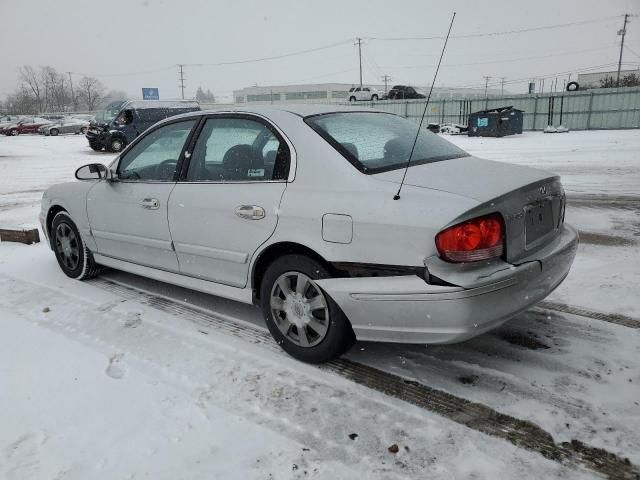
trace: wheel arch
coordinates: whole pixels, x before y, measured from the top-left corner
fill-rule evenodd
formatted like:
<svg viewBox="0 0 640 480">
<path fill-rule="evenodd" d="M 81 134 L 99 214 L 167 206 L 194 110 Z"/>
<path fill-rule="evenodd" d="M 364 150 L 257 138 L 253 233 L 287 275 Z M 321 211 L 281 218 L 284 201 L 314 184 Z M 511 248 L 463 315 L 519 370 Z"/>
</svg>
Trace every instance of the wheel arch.
<svg viewBox="0 0 640 480">
<path fill-rule="evenodd" d="M 311 248 L 299 243 L 284 241 L 275 243 L 270 245 L 260 252 L 254 262 L 251 271 L 251 285 L 253 292 L 254 300 L 258 300 L 260 295 L 261 282 L 268 267 L 274 260 L 284 255 L 291 254 L 299 254 L 307 256 L 316 260 L 326 267 L 332 274 L 336 273 L 331 263 Z"/>
<path fill-rule="evenodd" d="M 69 213 L 65 208 L 58 204 L 54 204 L 48 209 L 46 219 L 45 221 L 46 235 L 49 240 L 50 247 L 53 248 L 53 242 L 51 233 L 52 223 L 54 218 L 58 213 L 63 212 Z"/>
</svg>

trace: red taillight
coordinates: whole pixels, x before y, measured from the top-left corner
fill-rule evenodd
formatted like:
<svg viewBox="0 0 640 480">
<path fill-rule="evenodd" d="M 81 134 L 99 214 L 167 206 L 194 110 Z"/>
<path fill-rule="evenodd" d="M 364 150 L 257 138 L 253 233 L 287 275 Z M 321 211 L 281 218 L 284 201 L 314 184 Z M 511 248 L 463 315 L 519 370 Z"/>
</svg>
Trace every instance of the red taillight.
<svg viewBox="0 0 640 480">
<path fill-rule="evenodd" d="M 452 262 L 464 262 L 484 260 L 501 256 L 504 250 L 504 224 L 501 215 L 497 213 L 473 219 L 447 229 L 439 233 L 436 237 L 436 245 L 442 258 Z"/>
</svg>

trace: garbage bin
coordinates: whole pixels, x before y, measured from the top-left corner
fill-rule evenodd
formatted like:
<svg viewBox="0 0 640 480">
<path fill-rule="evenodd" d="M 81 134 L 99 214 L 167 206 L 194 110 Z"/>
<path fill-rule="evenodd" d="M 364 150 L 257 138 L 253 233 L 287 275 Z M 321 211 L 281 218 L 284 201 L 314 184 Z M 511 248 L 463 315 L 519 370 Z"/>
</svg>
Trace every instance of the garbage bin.
<svg viewBox="0 0 640 480">
<path fill-rule="evenodd" d="M 516 134 L 521 134 L 523 130 L 523 111 L 509 106 L 507 106 L 471 113 L 468 120 L 468 136 L 480 136 L 499 137 Z"/>
</svg>

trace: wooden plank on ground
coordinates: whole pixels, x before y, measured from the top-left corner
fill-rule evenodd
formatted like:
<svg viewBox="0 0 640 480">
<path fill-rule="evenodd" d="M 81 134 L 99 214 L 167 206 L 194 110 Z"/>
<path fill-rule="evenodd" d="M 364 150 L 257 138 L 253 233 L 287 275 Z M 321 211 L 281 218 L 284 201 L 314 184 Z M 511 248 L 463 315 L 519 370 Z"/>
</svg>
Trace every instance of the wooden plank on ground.
<svg viewBox="0 0 640 480">
<path fill-rule="evenodd" d="M 38 229 L 29 229 L 27 230 L 23 229 L 19 230 L 5 229 L 0 229 L 0 241 L 17 242 L 27 244 L 39 243 L 40 241 L 39 233 Z"/>
</svg>

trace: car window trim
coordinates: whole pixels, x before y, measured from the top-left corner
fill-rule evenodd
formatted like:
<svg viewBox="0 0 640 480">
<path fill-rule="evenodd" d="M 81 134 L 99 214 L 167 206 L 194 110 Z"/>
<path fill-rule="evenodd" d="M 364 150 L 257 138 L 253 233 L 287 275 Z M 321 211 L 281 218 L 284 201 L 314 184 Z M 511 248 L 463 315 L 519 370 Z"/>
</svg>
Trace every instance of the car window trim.
<svg viewBox="0 0 640 480">
<path fill-rule="evenodd" d="M 195 118 L 189 117 L 187 118 L 174 119 L 148 129 L 131 142 L 118 158 L 116 170 L 116 175 L 119 181 L 125 183 L 177 183 L 185 157 L 185 153 L 193 137 L 195 130 L 198 126 L 201 118 Z M 195 121 L 186 139 L 178 158 L 174 175 L 172 180 L 146 180 L 124 179 L 119 178 L 120 170 L 120 166 L 122 161 L 134 146 L 138 144 L 142 139 L 160 129 L 173 124 L 185 122 L 195 120 Z M 194 115 L 194 117 L 202 117 L 199 115 Z"/>
<path fill-rule="evenodd" d="M 248 112 L 234 112 L 224 111 L 222 112 L 210 112 L 202 115 L 190 142 L 188 151 L 192 154 L 202 131 L 207 120 L 218 118 L 237 118 L 255 121 L 264 125 L 274 134 L 279 141 L 284 143 L 289 150 L 289 173 L 287 179 L 271 180 L 255 180 L 251 181 L 241 180 L 219 181 L 210 180 L 190 181 L 186 179 L 192 156 L 184 162 L 180 174 L 177 181 L 182 184 L 234 184 L 277 183 L 291 183 L 295 178 L 296 156 L 296 152 L 290 140 L 278 126 L 265 116 L 256 113 Z"/>
</svg>

